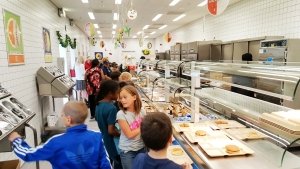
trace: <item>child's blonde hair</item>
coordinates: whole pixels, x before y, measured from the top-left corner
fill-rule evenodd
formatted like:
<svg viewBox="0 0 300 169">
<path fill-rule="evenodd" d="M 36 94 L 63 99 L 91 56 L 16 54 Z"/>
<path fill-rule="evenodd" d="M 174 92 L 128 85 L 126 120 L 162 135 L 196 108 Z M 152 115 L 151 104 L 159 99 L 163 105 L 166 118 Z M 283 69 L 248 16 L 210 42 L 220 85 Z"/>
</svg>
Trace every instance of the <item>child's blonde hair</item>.
<svg viewBox="0 0 300 169">
<path fill-rule="evenodd" d="M 122 72 L 119 78 L 120 81 L 130 81 L 132 77 L 132 75 L 128 72 Z"/>
<path fill-rule="evenodd" d="M 134 102 L 134 106 L 135 114 L 139 114 L 141 112 L 142 104 L 141 99 L 138 92 L 136 88 L 130 85 L 125 85 L 127 86 L 122 87 L 120 91 L 121 94 L 122 91 L 126 91 L 132 96 L 136 96 L 136 100 Z M 125 112 L 127 109 L 123 107 L 122 103 L 119 102 L 119 108 Z"/>
<path fill-rule="evenodd" d="M 73 124 L 83 124 L 85 121 L 88 115 L 88 109 L 85 103 L 77 101 L 70 101 L 66 103 L 63 108 L 63 112 L 65 116 L 70 116 Z"/>
</svg>

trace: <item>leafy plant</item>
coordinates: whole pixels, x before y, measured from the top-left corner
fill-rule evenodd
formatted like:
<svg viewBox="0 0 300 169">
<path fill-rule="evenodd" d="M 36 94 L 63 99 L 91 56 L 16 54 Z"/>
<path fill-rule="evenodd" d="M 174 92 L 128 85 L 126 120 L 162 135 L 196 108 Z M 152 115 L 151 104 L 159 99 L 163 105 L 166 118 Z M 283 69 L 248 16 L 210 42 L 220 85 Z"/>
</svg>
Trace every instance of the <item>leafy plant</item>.
<svg viewBox="0 0 300 169">
<path fill-rule="evenodd" d="M 69 44 L 71 48 L 74 49 L 76 48 L 76 38 L 74 38 L 73 43 L 70 37 L 66 34 L 65 39 L 62 38 L 62 36 L 59 31 L 56 31 L 56 32 L 59 42 L 60 45 L 65 48 L 66 48 Z"/>
</svg>

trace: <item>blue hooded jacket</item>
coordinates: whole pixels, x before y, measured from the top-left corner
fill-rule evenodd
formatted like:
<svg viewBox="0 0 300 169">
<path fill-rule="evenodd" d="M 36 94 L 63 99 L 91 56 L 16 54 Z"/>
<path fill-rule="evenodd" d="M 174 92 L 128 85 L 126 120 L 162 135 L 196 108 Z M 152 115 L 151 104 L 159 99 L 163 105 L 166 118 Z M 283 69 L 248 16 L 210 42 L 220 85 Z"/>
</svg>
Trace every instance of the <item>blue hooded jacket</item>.
<svg viewBox="0 0 300 169">
<path fill-rule="evenodd" d="M 101 133 L 99 132 L 87 130 L 87 126 L 84 124 L 74 126 L 67 129 L 66 133 L 61 134 L 51 137 L 46 143 L 35 148 L 31 148 L 25 141 L 20 138 L 15 139 L 13 142 L 13 149 L 17 156 L 23 160 L 27 162 L 32 161 L 37 161 L 44 160 L 49 161 L 52 165 L 53 169 L 110 169 L 112 168 L 109 161 L 108 155 L 105 149 L 103 142 Z"/>
</svg>

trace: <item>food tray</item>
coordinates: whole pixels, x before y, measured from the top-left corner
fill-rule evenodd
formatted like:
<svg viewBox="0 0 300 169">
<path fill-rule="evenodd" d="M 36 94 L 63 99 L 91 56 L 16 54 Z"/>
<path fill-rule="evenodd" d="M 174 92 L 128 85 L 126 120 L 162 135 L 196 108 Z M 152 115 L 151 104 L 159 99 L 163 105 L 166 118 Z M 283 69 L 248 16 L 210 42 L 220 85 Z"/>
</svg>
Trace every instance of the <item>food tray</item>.
<svg viewBox="0 0 300 169">
<path fill-rule="evenodd" d="M 192 164 L 193 162 L 183 149 L 180 147 L 182 146 L 176 145 L 172 145 L 168 147 L 167 154 L 167 158 L 176 163 L 180 165 L 181 165 L 185 163 Z M 172 154 L 172 149 L 174 149 L 175 148 L 180 148 L 182 149 L 183 153 L 183 155 L 177 156 Z"/>
<path fill-rule="evenodd" d="M 189 127 L 182 127 L 179 125 L 184 123 L 174 123 L 172 124 L 176 132 L 182 132 L 189 131 L 193 128 L 190 128 L 195 124 L 191 123 L 189 123 L 183 122 L 189 125 Z"/>
<path fill-rule="evenodd" d="M 211 126 L 212 128 L 216 130 L 217 129 L 223 129 L 238 128 L 245 128 L 247 127 L 234 120 L 228 120 L 222 119 L 222 121 L 225 121 L 229 124 L 217 124 L 214 122 L 217 120 L 213 121 L 210 122 L 219 128 L 214 128 L 214 126 Z"/>
<path fill-rule="evenodd" d="M 205 151 L 208 156 L 213 157 L 232 156 L 237 156 L 254 154 L 254 151 L 251 149 L 247 147 L 247 146 L 236 140 L 220 139 L 213 139 L 208 142 L 204 143 L 198 143 L 203 150 Z M 240 149 L 240 151 L 232 154 L 227 152 L 225 148 L 226 145 L 235 145 L 239 147 Z"/>
<path fill-rule="evenodd" d="M 184 134 L 188 140 L 189 142 L 194 143 L 203 143 L 208 142 L 212 140 L 219 139 L 225 139 L 232 140 L 226 134 L 224 131 L 219 131 L 221 130 L 216 131 L 212 130 L 209 128 L 205 129 L 204 126 L 202 129 L 198 128 L 201 130 L 207 131 L 205 136 L 197 136 L 195 133 L 195 131 L 190 131 L 184 132 Z"/>
<path fill-rule="evenodd" d="M 239 139 L 244 140 L 248 140 L 263 139 L 268 137 L 268 136 L 252 128 L 236 128 L 234 129 L 226 129 L 226 132 L 230 134 Z M 257 134 L 252 134 L 252 133 L 256 133 Z"/>
</svg>

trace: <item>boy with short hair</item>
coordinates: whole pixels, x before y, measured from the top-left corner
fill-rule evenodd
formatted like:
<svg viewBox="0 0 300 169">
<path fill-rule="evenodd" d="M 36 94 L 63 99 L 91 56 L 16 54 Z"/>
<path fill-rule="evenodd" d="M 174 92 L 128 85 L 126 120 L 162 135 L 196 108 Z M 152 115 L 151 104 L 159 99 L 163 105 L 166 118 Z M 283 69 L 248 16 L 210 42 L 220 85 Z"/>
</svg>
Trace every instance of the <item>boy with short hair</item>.
<svg viewBox="0 0 300 169">
<path fill-rule="evenodd" d="M 44 160 L 49 161 L 52 165 L 53 169 L 112 169 L 102 140 L 102 136 L 100 132 L 93 131 L 87 130 L 87 127 L 84 123 L 86 119 L 88 114 L 88 110 L 86 106 L 83 102 L 70 101 L 64 105 L 61 119 L 62 118 L 64 123 L 67 128 L 65 133 L 54 136 L 47 141 L 44 145 L 39 146 L 35 148 L 31 148 L 21 137 L 18 133 L 14 132 L 10 134 L 9 139 L 12 142 L 14 151 L 17 156 L 26 162 Z"/>
<path fill-rule="evenodd" d="M 134 160 L 132 169 L 190 169 L 191 165 L 187 164 L 179 165 L 168 159 L 167 158 L 167 150 L 169 146 L 172 142 L 172 126 L 171 122 L 169 118 L 166 114 L 158 112 L 150 113 L 145 116 L 141 124 L 141 136 L 145 146 L 149 149 L 149 153 L 142 153 L 138 154 Z"/>
</svg>

